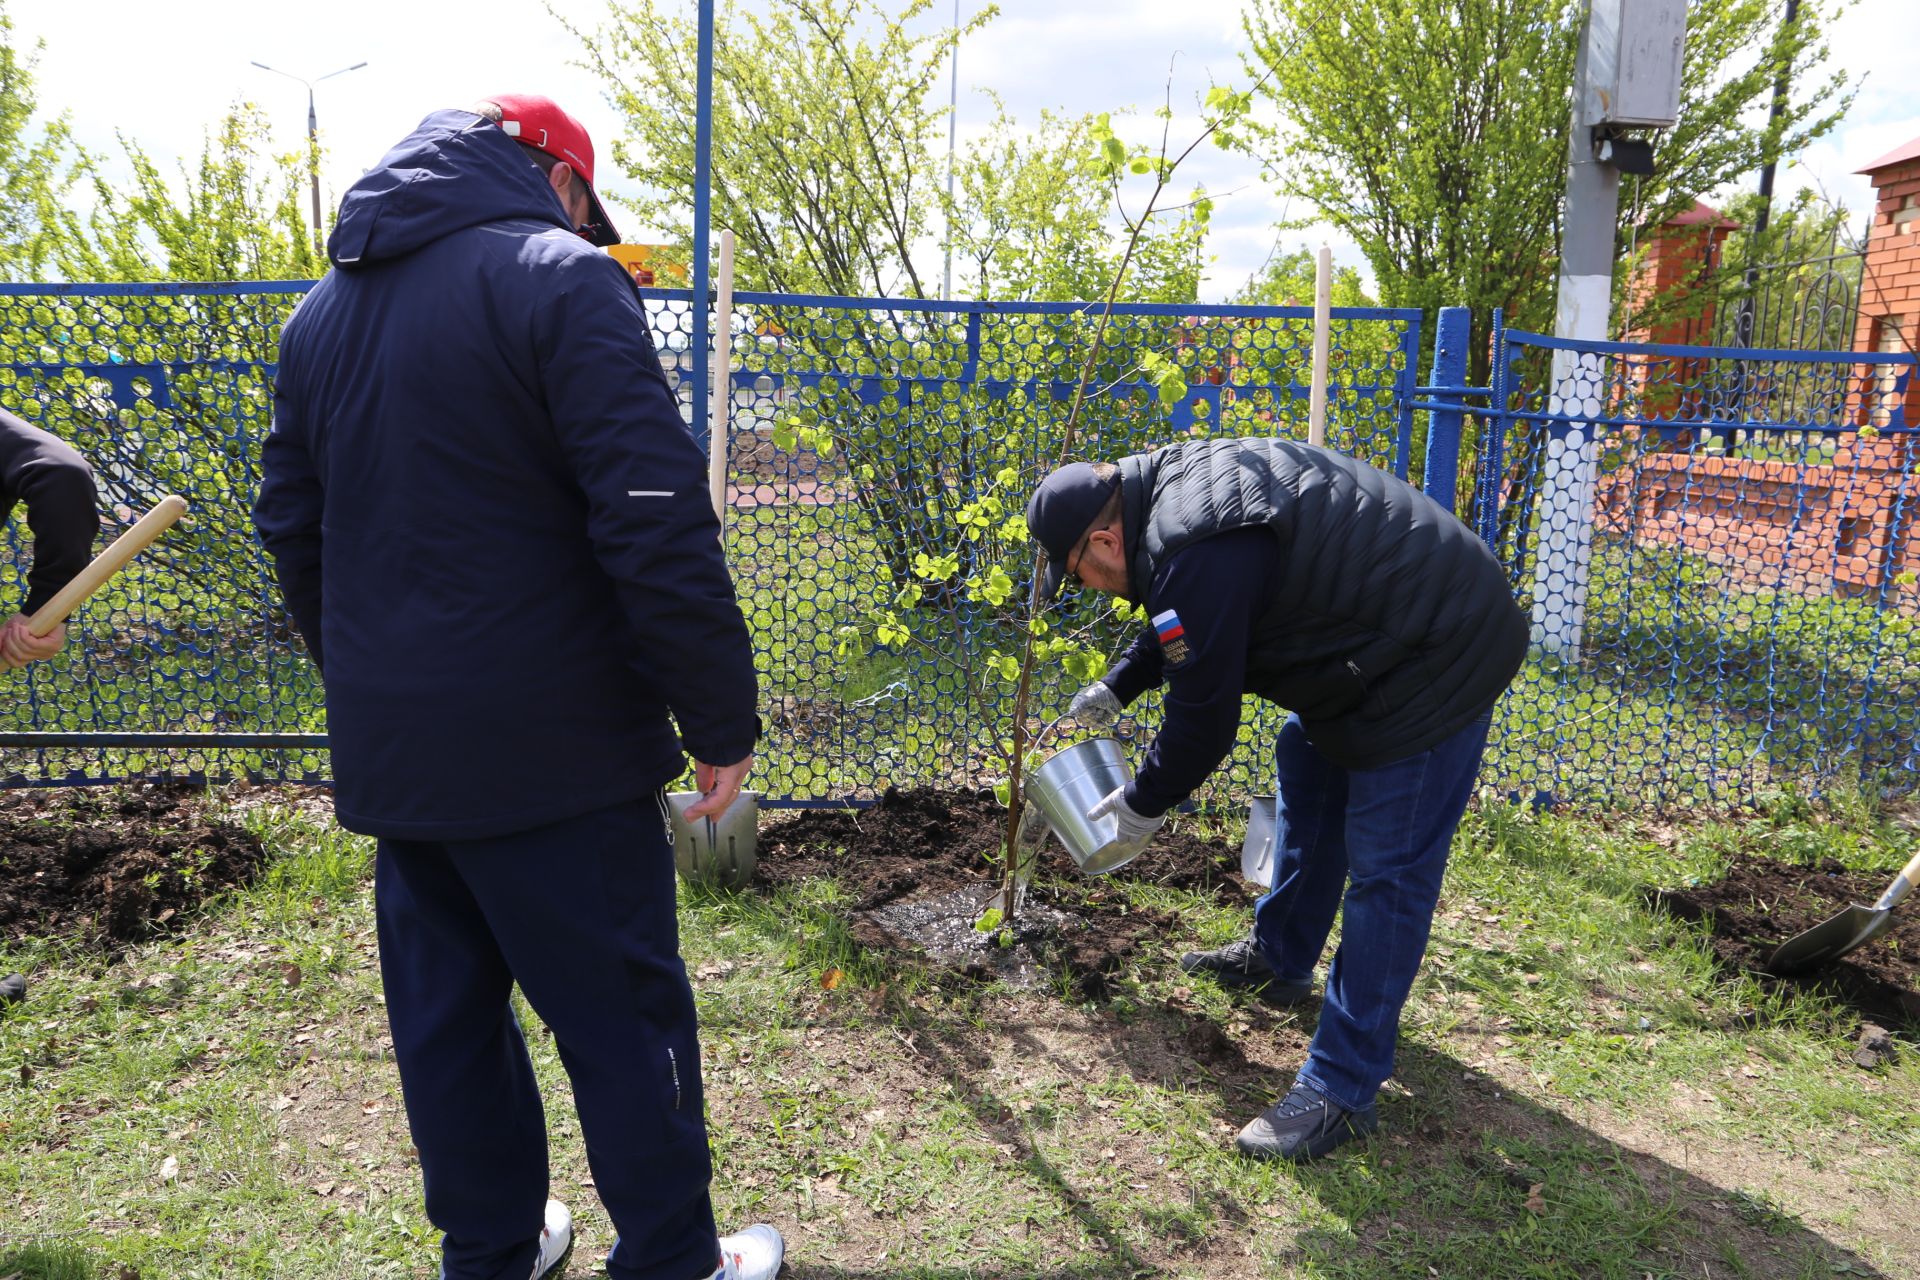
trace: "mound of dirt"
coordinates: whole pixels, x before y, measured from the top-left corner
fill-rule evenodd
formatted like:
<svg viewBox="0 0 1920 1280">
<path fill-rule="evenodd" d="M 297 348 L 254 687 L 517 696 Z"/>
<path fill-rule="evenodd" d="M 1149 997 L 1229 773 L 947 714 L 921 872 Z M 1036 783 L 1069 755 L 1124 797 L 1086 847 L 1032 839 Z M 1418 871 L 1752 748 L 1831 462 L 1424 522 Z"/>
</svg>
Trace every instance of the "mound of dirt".
<svg viewBox="0 0 1920 1280">
<path fill-rule="evenodd" d="M 1767 982 L 1827 985 L 1872 1022 L 1920 1022 L 1920 913 L 1896 907 L 1888 932 L 1840 960 L 1791 978 L 1764 976 L 1763 965 L 1776 946 L 1853 904 L 1871 906 L 1887 887 L 1892 872 L 1853 872 L 1830 860 L 1813 867 L 1786 864 L 1742 854 L 1734 858 L 1725 877 L 1708 885 L 1652 891 L 1653 900 L 1684 919 L 1706 922 L 1717 958 L 1726 967 L 1754 971 Z"/>
<path fill-rule="evenodd" d="M 205 815 L 203 791 L 191 786 L 153 784 L 110 789 L 81 788 L 0 791 L 0 936 L 13 938 L 67 936 L 111 948 L 169 931 L 194 907 L 210 896 L 252 882 L 267 857 L 259 839 L 236 825 Z"/>
<path fill-rule="evenodd" d="M 1212 894 L 1224 902 L 1251 902 L 1255 892 L 1237 876 L 1238 850 L 1220 841 L 1203 841 L 1186 832 L 1162 832 L 1136 861 L 1106 877 L 1084 877 L 1055 842 L 1049 841 L 1033 877 L 1028 905 L 1006 936 L 982 935 L 968 947 L 969 920 L 985 908 L 999 872 L 992 862 L 1005 835 L 1006 813 L 991 795 L 929 789 L 890 791 L 866 810 L 809 810 L 770 822 L 759 832 L 758 882 L 775 885 L 832 876 L 853 896 L 849 911 L 853 936 L 864 945 L 919 953 L 972 976 L 1024 977 L 1034 970 L 1067 974 L 1082 996 L 1097 1000 L 1108 995 L 1107 977 L 1140 950 L 1177 929 L 1172 914 L 1130 907 L 1115 881 L 1142 882 Z"/>
</svg>

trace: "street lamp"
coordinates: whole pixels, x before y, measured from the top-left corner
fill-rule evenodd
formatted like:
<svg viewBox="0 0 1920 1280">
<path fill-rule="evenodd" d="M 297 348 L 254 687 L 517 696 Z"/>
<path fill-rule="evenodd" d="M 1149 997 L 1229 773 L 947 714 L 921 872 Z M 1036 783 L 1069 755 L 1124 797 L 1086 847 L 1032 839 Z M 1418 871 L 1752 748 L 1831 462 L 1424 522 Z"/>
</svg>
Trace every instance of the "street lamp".
<svg viewBox="0 0 1920 1280">
<path fill-rule="evenodd" d="M 362 61 L 329 73 L 310 81 L 254 60 L 251 65 L 295 80 L 307 87 L 309 98 L 308 130 L 309 134 L 309 162 L 311 182 L 312 214 L 316 248 L 316 252 L 324 252 L 321 237 L 322 222 L 318 168 L 317 125 L 314 97 L 314 85 L 327 79 L 368 66 L 367 62 Z"/>
</svg>

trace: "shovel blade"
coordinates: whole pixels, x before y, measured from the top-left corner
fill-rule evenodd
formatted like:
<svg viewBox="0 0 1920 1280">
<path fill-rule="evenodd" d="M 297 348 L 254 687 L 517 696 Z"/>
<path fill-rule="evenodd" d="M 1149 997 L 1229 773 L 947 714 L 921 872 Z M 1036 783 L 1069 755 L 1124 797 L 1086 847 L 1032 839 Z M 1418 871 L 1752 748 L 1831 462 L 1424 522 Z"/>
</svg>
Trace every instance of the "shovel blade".
<svg viewBox="0 0 1920 1280">
<path fill-rule="evenodd" d="M 1825 921 L 1791 938 L 1774 950 L 1762 966 L 1766 972 L 1779 976 L 1788 976 L 1838 959 L 1870 941 L 1884 931 L 1891 919 L 1891 910 L 1852 905 Z"/>
</svg>

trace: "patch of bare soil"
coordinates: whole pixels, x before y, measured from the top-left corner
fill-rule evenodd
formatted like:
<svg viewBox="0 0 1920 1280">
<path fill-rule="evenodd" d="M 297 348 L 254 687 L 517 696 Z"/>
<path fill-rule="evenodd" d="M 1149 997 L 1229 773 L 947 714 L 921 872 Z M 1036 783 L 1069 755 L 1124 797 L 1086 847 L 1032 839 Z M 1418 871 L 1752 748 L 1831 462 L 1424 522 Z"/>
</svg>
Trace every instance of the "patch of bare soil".
<svg viewBox="0 0 1920 1280">
<path fill-rule="evenodd" d="M 230 822 L 207 814 L 204 790 L 188 785 L 142 784 L 127 787 L 0 791 L 0 938 L 69 936 L 110 949 L 173 930 L 190 910 L 217 893 L 252 882 L 267 856 L 258 838 Z"/>
<path fill-rule="evenodd" d="M 1723 878 L 1710 884 L 1652 891 L 1653 900 L 1678 916 L 1707 924 L 1716 956 L 1728 968 L 1754 971 L 1769 983 L 1814 984 L 1828 987 L 1869 1020 L 1890 1025 L 1920 1022 L 1920 914 L 1896 908 L 1888 931 L 1841 959 L 1788 979 L 1764 975 L 1763 966 L 1776 946 L 1852 905 L 1871 906 L 1887 888 L 1892 872 L 1853 872 L 1830 860 L 1809 868 L 1739 853 Z"/>
<path fill-rule="evenodd" d="M 1034 874 L 1028 904 L 1005 939 L 981 934 L 977 947 L 963 947 L 954 923 L 986 902 L 986 890 L 999 879 L 994 861 L 1005 835 L 1006 812 L 990 795 L 928 789 L 892 791 L 866 810 L 810 810 L 769 823 L 760 830 L 757 881 L 774 886 L 830 875 L 850 892 L 853 937 L 865 946 L 915 953 L 974 977 L 1014 977 L 1022 965 L 1067 975 L 1084 998 L 1106 998 L 1109 978 L 1131 957 L 1178 928 L 1174 915 L 1130 906 L 1116 881 L 1146 882 L 1215 895 L 1225 902 L 1250 902 L 1255 892 L 1237 875 L 1238 850 L 1179 831 L 1163 832 L 1136 862 L 1104 877 L 1084 877 L 1055 842 L 1049 840 Z"/>
</svg>

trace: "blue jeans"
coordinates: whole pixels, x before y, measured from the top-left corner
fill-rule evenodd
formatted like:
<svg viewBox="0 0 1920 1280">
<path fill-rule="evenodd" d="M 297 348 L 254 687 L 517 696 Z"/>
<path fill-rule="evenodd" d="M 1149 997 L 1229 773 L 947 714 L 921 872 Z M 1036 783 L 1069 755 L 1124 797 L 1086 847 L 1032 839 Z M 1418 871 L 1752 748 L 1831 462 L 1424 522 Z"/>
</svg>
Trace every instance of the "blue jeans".
<svg viewBox="0 0 1920 1280">
<path fill-rule="evenodd" d="M 1329 969 L 1323 1009 L 1299 1082 L 1311 1085 L 1350 1111 L 1368 1107 L 1392 1071 L 1401 1012 L 1425 949 L 1453 834 L 1470 798 L 1490 727 L 1490 712 L 1431 748 L 1374 770 L 1347 770 L 1332 764 L 1310 743 L 1297 715 L 1289 718 L 1278 735 L 1274 887 L 1255 907 L 1254 940 L 1282 981 L 1310 980 L 1344 897 L 1343 936 Z"/>
<path fill-rule="evenodd" d="M 525 1280 L 533 1265 L 548 1190 L 548 1156 L 541 1096 L 508 996 L 515 981 L 553 1034 L 574 1095 L 597 1192 L 621 1236 L 606 1265 L 612 1280 L 689 1280 L 718 1266 L 694 999 L 678 949 L 673 859 L 660 802 L 649 799 L 614 806 L 538 829 L 495 838 L 450 842 L 381 839 L 377 848 L 376 907 L 383 986 L 410 1127 L 422 1166 L 428 1217 L 442 1232 L 442 1274 L 449 1280 Z"/>
</svg>

